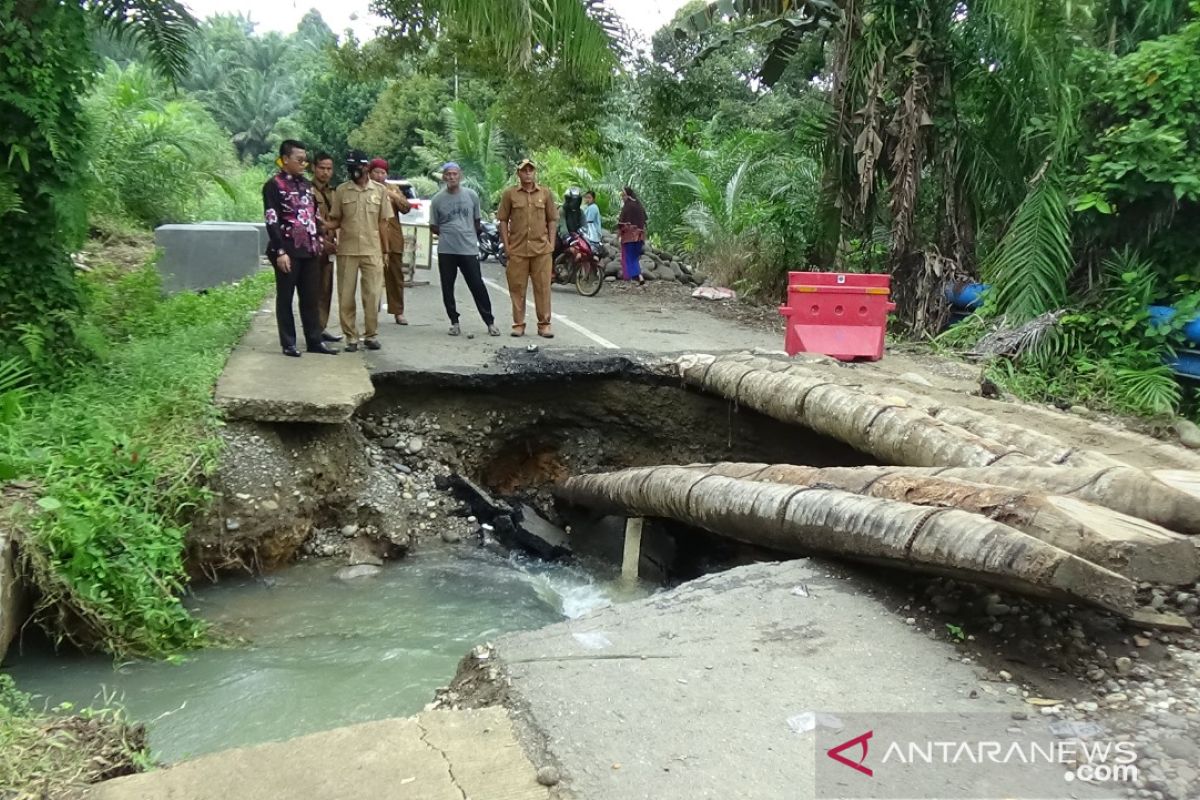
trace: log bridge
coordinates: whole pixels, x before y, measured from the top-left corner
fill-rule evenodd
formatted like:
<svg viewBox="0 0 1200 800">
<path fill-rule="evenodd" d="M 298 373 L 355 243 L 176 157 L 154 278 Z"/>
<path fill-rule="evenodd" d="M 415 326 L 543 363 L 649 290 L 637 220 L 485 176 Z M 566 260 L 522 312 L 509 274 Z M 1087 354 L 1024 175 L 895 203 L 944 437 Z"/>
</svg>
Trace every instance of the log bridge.
<svg viewBox="0 0 1200 800">
<path fill-rule="evenodd" d="M 1187 451 L 1145 438 L 1144 445 L 1161 469 L 1145 470 L 1103 453 L 1071 446 L 1055 437 L 883 383 L 846 380 L 784 360 L 746 355 L 687 355 L 664 363 L 662 369 L 693 387 L 844 442 L 888 466 L 823 468 L 782 464 L 731 463 L 653 466 L 572 477 L 554 489 L 567 502 L 633 518 L 664 517 L 788 555 L 826 554 L 979 582 L 1016 592 L 1096 605 L 1147 627 L 1189 628 L 1187 619 L 1147 608 L 1139 587 L 1190 584 L 1200 577 L 1200 458 Z M 640 524 L 628 527 L 624 571 L 634 562 Z M 1113 437 L 1134 436 L 1114 429 Z"/>
</svg>

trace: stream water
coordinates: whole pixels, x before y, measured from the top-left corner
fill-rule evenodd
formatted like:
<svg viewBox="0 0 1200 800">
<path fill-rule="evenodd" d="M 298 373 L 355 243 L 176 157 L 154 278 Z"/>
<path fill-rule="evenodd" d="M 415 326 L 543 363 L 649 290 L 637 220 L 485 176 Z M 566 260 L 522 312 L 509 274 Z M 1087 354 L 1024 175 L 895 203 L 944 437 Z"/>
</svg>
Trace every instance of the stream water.
<svg viewBox="0 0 1200 800">
<path fill-rule="evenodd" d="M 151 746 L 160 759 L 170 762 L 222 749 L 281 739 L 351 723 L 417 713 L 454 674 L 458 661 L 471 647 L 509 631 L 538 628 L 643 593 L 645 588 L 622 589 L 615 580 L 596 577 L 580 568 L 491 553 L 438 548 L 386 566 L 378 576 L 345 582 L 334 577 L 338 565 L 315 563 L 297 565 L 266 579 L 230 580 L 198 590 L 189 603 L 196 613 L 246 642 L 229 648 L 211 648 L 192 654 L 181 664 L 139 662 L 116 666 L 107 656 L 56 655 L 48 649 L 11 654 L 9 670 L 22 690 L 45 697 L 51 705 L 69 701 L 79 707 L 96 703 L 98 696 L 114 695 L 132 718 L 149 723 Z"/>
</svg>

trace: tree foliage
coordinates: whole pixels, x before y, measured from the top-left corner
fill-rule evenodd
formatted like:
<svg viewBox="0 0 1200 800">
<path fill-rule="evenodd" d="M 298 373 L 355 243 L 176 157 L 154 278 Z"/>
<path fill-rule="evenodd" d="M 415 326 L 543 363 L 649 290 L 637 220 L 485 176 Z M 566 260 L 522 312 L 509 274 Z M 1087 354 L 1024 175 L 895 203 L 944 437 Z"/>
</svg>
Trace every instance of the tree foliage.
<svg viewBox="0 0 1200 800">
<path fill-rule="evenodd" d="M 68 357 L 78 348 L 71 322 L 82 301 L 68 252 L 82 240 L 86 223 L 84 203 L 76 184 L 85 169 L 85 127 L 80 103 L 94 62 L 90 51 L 76 43 L 88 40 L 87 18 L 82 7 L 73 3 L 39 3 L 0 0 L 0 60 L 6 65 L 4 79 L 0 84 L 0 141 L 5 145 L 0 167 L 0 206 L 6 209 L 0 229 L 0 246 L 5 254 L 6 266 L 0 273 L 0 327 L 9 333 L 0 344 L 0 358 L 18 353 L 20 336 L 33 336 Z"/>
</svg>

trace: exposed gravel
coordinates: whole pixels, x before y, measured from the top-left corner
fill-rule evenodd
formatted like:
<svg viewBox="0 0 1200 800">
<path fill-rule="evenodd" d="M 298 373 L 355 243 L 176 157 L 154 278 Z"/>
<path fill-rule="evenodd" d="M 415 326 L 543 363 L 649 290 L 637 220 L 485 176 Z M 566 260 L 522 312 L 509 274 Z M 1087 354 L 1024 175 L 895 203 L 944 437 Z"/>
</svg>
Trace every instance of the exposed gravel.
<svg viewBox="0 0 1200 800">
<path fill-rule="evenodd" d="M 1127 796 L 1160 800 L 1193 800 L 1200 795 L 1200 641 L 1198 634 L 1137 629 L 1106 612 L 1019 597 L 945 579 L 914 579 L 898 584 L 864 575 L 866 582 L 889 598 L 896 612 L 933 637 L 956 642 L 965 662 L 979 666 L 981 696 L 1001 692 L 1026 699 L 1029 715 L 1042 715 L 1063 722 L 1064 735 L 1084 740 L 1131 741 L 1137 743 L 1139 777 Z M 1200 583 L 1185 587 L 1140 586 L 1152 606 L 1187 616 L 1194 625 L 1200 625 Z"/>
</svg>

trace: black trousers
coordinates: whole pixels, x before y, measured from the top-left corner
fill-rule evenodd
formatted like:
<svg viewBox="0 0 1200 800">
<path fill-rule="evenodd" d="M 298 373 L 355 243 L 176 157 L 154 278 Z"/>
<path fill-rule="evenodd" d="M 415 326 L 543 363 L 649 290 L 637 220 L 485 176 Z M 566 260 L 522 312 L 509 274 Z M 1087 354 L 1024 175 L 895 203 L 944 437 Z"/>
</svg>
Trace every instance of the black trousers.
<svg viewBox="0 0 1200 800">
<path fill-rule="evenodd" d="M 296 347 L 297 337 L 293 312 L 293 295 L 298 293 L 301 322 L 307 348 L 312 349 L 322 346 L 322 330 L 319 317 L 319 301 L 321 290 L 321 271 L 318 257 L 303 258 L 292 256 L 290 271 L 285 273 L 276 267 L 274 271 L 276 288 L 276 315 L 280 344 L 282 348 Z"/>
<path fill-rule="evenodd" d="M 495 323 L 488 292 L 484 284 L 477 255 L 438 254 L 438 263 L 444 306 L 452 324 L 458 324 L 459 318 L 454 293 L 457 274 L 461 271 L 482 319 L 488 327 Z"/>
</svg>

